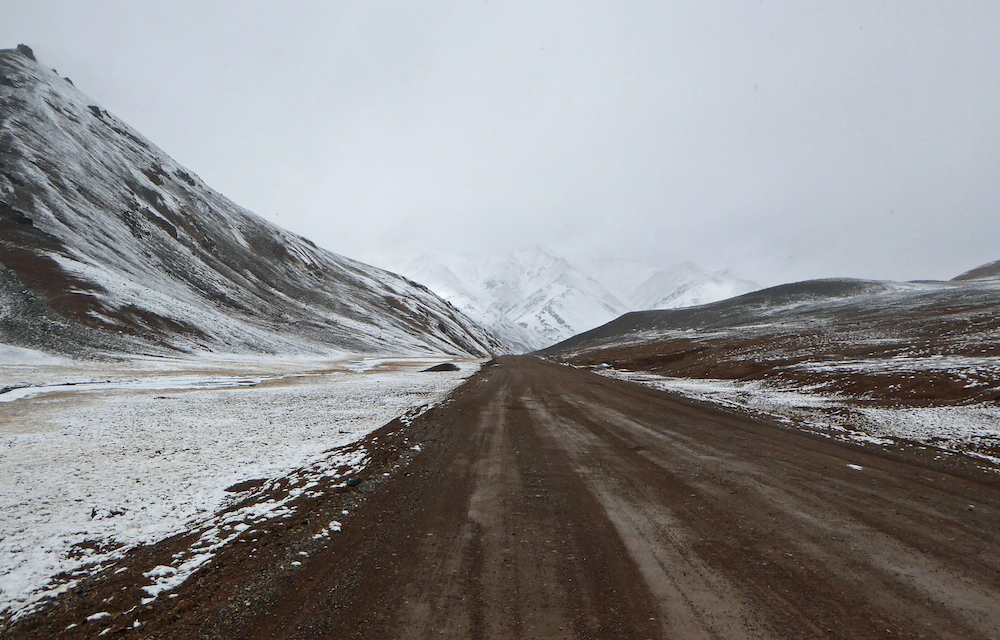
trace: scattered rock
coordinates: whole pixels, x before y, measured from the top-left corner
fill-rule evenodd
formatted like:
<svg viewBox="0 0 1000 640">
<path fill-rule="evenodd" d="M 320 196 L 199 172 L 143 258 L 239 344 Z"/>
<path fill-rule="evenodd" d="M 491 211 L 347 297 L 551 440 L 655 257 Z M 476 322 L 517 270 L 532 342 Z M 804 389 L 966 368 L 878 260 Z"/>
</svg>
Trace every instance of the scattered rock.
<svg viewBox="0 0 1000 640">
<path fill-rule="evenodd" d="M 263 486 L 267 481 L 267 479 L 252 479 L 240 482 L 239 482 L 232 485 L 225 489 L 226 492 L 237 493 L 254 490 Z"/>
<path fill-rule="evenodd" d="M 442 363 L 428 368 L 423 370 L 423 372 L 439 372 L 458 371 L 459 367 L 453 363 L 447 362 L 449 363 Z"/>
<path fill-rule="evenodd" d="M 24 56 L 33 61 L 37 61 L 35 57 L 31 48 L 26 45 L 22 44 L 18 44 L 16 48 L 17 52 Z"/>
<path fill-rule="evenodd" d="M 353 477 L 346 481 L 346 485 L 350 487 L 356 487 L 363 483 L 361 479 L 357 477 Z"/>
</svg>

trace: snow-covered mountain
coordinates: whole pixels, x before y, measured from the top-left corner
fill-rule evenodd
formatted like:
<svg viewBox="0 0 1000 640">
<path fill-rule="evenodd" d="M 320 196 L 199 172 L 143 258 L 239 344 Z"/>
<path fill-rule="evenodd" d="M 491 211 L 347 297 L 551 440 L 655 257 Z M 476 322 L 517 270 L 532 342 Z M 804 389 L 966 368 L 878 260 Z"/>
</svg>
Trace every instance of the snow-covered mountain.
<svg viewBox="0 0 1000 640">
<path fill-rule="evenodd" d="M 737 278 L 727 271 L 709 273 L 691 262 L 662 268 L 627 260 L 603 259 L 586 261 L 582 270 L 545 248 L 538 246 L 514 252 L 500 259 L 486 259 L 468 254 L 441 256 L 424 255 L 398 267 L 399 271 L 415 281 L 422 282 L 482 325 L 513 351 L 530 351 L 544 347 L 606 323 L 629 311 L 690 306 L 728 298 L 758 288 L 754 283 Z"/>
<path fill-rule="evenodd" d="M 437 353 L 487 355 L 499 347 L 492 337 L 431 291 L 391 273 L 325 251 L 304 238 L 280 229 L 226 199 L 52 70 L 37 63 L 27 46 L 0 52 L 0 342 L 72 353 L 109 352 L 167 353 L 174 350 L 282 353 Z"/>
<path fill-rule="evenodd" d="M 701 305 L 737 296 L 760 288 L 756 283 L 737 277 L 728 270 L 709 272 L 693 262 L 685 262 L 658 268 L 650 265 L 626 260 L 605 260 L 591 260 L 587 266 L 588 273 L 631 306 L 631 310 L 648 310 L 676 308 Z"/>
<path fill-rule="evenodd" d="M 514 252 L 500 259 L 483 259 L 466 253 L 441 257 L 424 255 L 400 266 L 398 270 L 413 280 L 423 283 L 485 327 L 509 349 L 519 352 L 535 350 L 604 323 L 626 312 L 629 308 L 602 286 L 550 251 L 540 246 Z"/>
<path fill-rule="evenodd" d="M 565 260 L 540 247 L 513 252 L 495 268 L 485 282 L 486 289 L 492 294 L 491 311 L 526 329 L 544 343 L 551 343 L 562 336 L 579 333 L 587 326 L 600 324 L 623 313 L 628 308 L 604 287 L 575 268 Z"/>
</svg>

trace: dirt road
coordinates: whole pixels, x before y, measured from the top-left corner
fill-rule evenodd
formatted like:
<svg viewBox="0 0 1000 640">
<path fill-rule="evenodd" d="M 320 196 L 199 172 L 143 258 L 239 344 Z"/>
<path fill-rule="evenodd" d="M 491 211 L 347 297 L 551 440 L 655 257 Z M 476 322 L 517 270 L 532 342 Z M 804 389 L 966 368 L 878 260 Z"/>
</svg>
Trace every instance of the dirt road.
<svg viewBox="0 0 1000 640">
<path fill-rule="evenodd" d="M 662 393 L 530 358 L 503 358 L 461 387 L 449 402 L 406 425 L 396 422 L 373 434 L 378 447 L 367 481 L 357 488 L 302 500 L 296 516 L 248 545 L 230 544 L 206 569 L 179 588 L 175 599 L 162 598 L 141 613 L 141 625 L 132 630 L 126 617 L 111 637 L 203 638 L 713 638 L 1000 638 L 1000 485 L 937 469 L 931 464 L 838 445 L 816 437 L 674 399 Z M 8 630 L 15 637 L 85 636 L 83 626 L 64 632 L 66 621 L 92 611 L 102 596 L 131 586 L 107 583 Z M 311 525 L 344 507 L 343 531 L 317 543 Z M 302 566 L 287 567 L 296 552 Z"/>
</svg>

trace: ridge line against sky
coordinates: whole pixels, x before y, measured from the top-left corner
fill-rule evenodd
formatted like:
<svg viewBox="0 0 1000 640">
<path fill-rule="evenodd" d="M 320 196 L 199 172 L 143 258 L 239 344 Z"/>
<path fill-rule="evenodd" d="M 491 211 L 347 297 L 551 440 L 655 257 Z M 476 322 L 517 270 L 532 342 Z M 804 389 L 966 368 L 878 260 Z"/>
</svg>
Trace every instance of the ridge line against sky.
<svg viewBox="0 0 1000 640">
<path fill-rule="evenodd" d="M 690 259 L 709 269 L 729 268 L 764 285 L 815 277 L 840 276 L 894 279 L 945 279 L 1000 257 L 1000 38 L 1000 2 L 392 2 L 382 3 L 148 2 L 100 1 L 80 3 L 0 0 L 0 47 L 33 46 L 36 56 L 235 202 L 338 253 L 382 265 L 427 252 L 484 251 L 493 255 L 539 242 L 577 261 L 591 257 L 630 258 L 662 266 Z"/>
</svg>

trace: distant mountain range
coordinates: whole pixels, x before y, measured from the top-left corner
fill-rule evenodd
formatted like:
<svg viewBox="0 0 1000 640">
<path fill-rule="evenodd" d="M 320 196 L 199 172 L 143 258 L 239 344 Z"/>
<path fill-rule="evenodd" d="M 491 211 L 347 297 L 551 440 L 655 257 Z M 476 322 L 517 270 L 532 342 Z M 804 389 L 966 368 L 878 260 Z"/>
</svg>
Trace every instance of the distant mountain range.
<svg viewBox="0 0 1000 640">
<path fill-rule="evenodd" d="M 585 262 L 584 270 L 630 306 L 630 310 L 643 310 L 666 309 L 695 306 L 733 297 L 758 289 L 757 283 L 738 277 L 728 270 L 711 272 L 690 261 L 662 267 L 657 267 L 629 260 L 598 259 Z"/>
<path fill-rule="evenodd" d="M 558 342 L 578 333 L 599 326 L 633 310 L 686 307 L 724 299 L 756 289 L 757 284 L 739 278 L 727 271 L 708 272 L 689 262 L 661 268 L 629 260 L 604 259 L 587 261 L 579 268 L 545 247 L 537 246 L 513 252 L 499 259 L 485 259 L 468 254 L 441 256 L 424 255 L 398 266 L 397 270 L 417 282 L 421 282 L 485 327 L 508 348 L 516 352 L 532 351 Z"/>
<path fill-rule="evenodd" d="M 432 292 L 394 274 L 324 251 L 308 240 L 274 226 L 228 200 L 52 70 L 37 63 L 27 46 L 0 52 L 0 342 L 79 355 L 99 353 L 158 353 L 210 351 L 272 353 L 366 353 L 487 355 L 501 348 L 486 332 Z"/>
</svg>

